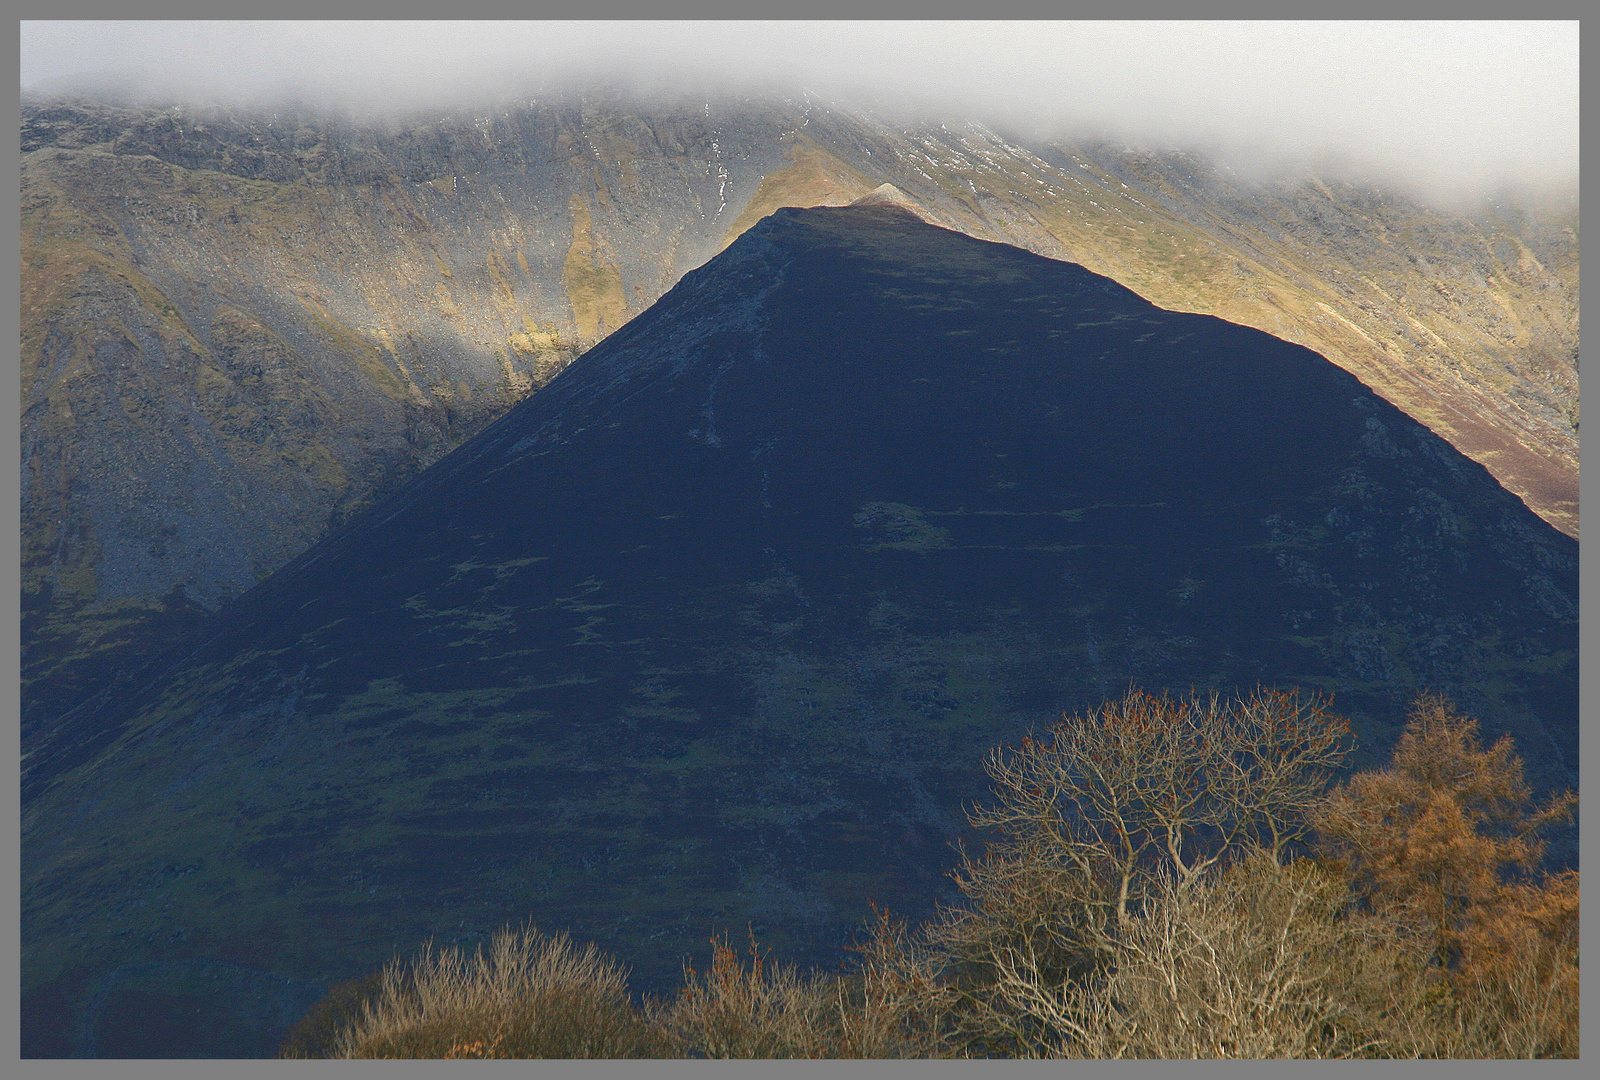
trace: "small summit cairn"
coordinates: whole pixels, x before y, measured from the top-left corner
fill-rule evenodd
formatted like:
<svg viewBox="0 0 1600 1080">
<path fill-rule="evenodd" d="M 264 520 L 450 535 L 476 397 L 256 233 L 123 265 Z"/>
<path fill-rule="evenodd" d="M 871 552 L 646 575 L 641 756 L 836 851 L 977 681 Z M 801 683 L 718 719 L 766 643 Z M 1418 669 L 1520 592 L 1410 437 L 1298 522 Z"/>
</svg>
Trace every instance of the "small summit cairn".
<svg viewBox="0 0 1600 1080">
<path fill-rule="evenodd" d="M 891 183 L 885 182 L 872 191 L 847 205 L 854 206 L 893 206 L 910 212 L 925 222 L 929 221 L 926 211 L 901 189 Z"/>
</svg>

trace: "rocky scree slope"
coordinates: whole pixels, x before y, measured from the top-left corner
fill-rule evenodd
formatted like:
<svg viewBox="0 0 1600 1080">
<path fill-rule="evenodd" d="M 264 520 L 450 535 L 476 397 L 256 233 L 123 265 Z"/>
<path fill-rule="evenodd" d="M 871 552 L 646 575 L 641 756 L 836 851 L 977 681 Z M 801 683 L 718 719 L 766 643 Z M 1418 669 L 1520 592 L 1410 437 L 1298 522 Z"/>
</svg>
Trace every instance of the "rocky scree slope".
<svg viewBox="0 0 1600 1080">
<path fill-rule="evenodd" d="M 1362 740 L 1357 765 L 1382 761 L 1417 690 L 1439 689 L 1517 743 L 1541 789 L 1574 782 L 1577 744 L 1577 543 L 1534 515 L 1485 471 L 1337 366 L 1301 347 L 1207 316 L 1167 312 L 1085 269 L 926 224 L 900 208 L 874 206 L 778 211 L 457 451 L 235 602 L 141 685 L 101 700 L 26 747 L 22 833 L 22 987 L 25 1054 L 260 1055 L 329 981 L 361 974 L 422 939 L 465 944 L 522 918 L 599 943 L 631 964 L 637 989 L 669 987 L 713 931 L 756 932 L 782 959 L 833 966 L 872 900 L 915 918 L 938 896 L 967 803 L 984 796 L 983 752 L 1137 684 L 1155 691 L 1290 685 L 1333 692 Z"/>
</svg>

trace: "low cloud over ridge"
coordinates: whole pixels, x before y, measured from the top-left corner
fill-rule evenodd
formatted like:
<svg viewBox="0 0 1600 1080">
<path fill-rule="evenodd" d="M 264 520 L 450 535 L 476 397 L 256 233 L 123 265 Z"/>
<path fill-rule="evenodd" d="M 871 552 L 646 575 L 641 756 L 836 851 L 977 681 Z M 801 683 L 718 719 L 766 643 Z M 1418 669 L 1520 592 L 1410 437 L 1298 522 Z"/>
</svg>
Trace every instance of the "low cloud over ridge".
<svg viewBox="0 0 1600 1080">
<path fill-rule="evenodd" d="M 1575 187 L 1578 169 L 1578 22 L 1161 23 L 1162 22 L 524 22 L 520 23 L 378 22 L 24 22 L 20 30 L 23 89 L 48 90 L 113 80 L 152 95 L 202 101 L 267 103 L 294 97 L 357 110 L 459 106 L 501 100 L 527 88 L 593 80 L 697 92 L 779 90 L 871 104 L 901 113 L 960 113 L 1040 135 L 1092 134 L 1153 144 L 1207 149 L 1266 168 L 1309 161 L 1377 179 L 1397 179 L 1446 198 L 1510 187 Z"/>
</svg>

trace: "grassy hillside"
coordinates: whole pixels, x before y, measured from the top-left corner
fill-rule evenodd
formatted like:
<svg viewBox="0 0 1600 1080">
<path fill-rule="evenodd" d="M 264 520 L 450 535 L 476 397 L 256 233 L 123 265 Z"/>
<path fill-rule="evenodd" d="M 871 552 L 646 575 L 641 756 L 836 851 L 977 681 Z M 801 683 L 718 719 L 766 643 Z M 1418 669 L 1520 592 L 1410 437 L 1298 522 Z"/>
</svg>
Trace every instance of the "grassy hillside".
<svg viewBox="0 0 1600 1080">
<path fill-rule="evenodd" d="M 1393 743 L 1417 692 L 1442 688 L 1520 748 L 1537 789 L 1569 786 L 1578 760 L 1577 543 L 1532 514 L 1477 465 L 1323 357 L 1245 326 L 1159 308 L 1084 268 L 932 226 L 890 205 L 777 212 L 452 455 L 243 596 L 148 679 L 23 738 L 23 991 L 31 1047 L 149 1047 L 203 1054 L 223 1039 L 260 1046 L 315 986 L 377 966 L 402 941 L 466 941 L 526 916 L 616 953 L 644 987 L 670 985 L 711 930 L 754 931 L 789 960 L 831 964 L 872 900 L 918 916 L 936 900 L 988 749 L 1139 684 L 1154 691 L 1291 685 L 1334 693 L 1371 766 Z M 203 1008 L 202 1029 L 161 1026 Z"/>
<path fill-rule="evenodd" d="M 1309 177 L 1249 185 L 1187 155 L 1091 144 L 1021 144 L 970 121 L 899 126 L 803 98 L 638 102 L 599 92 L 381 124 L 308 113 L 140 107 L 88 101 L 26 101 L 21 121 L 24 720 L 53 717 L 303 550 L 329 527 L 430 464 L 663 294 L 681 276 L 780 205 L 841 205 L 890 182 L 934 222 L 1084 265 L 1171 309 L 1214 314 L 1319 350 L 1479 462 L 1560 530 L 1577 535 L 1577 208 L 1487 204 L 1477 215 L 1448 215 L 1392 194 Z"/>
</svg>

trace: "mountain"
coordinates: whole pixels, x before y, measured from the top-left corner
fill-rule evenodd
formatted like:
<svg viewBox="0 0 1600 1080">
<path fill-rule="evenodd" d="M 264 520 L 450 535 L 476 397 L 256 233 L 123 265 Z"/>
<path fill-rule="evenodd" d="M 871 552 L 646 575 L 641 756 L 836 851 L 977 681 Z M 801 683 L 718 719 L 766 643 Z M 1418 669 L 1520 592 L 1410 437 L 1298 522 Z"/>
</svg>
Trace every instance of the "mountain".
<svg viewBox="0 0 1600 1080">
<path fill-rule="evenodd" d="M 1577 764 L 1577 547 L 1475 464 L 1323 356 L 1220 318 L 1166 311 L 1085 268 L 935 226 L 880 198 L 859 206 L 776 211 L 481 433 L 230 605 L 135 685 L 103 696 L 25 742 L 22 834 L 23 1050 L 30 1055 L 259 1055 L 331 980 L 361 973 L 420 941 L 468 942 L 524 917 L 616 952 L 642 988 L 669 986 L 715 930 L 752 931 L 783 960 L 833 965 L 871 900 L 913 917 L 929 912 L 971 801 L 985 796 L 984 751 L 1137 684 L 1150 690 L 1295 685 L 1334 692 L 1362 741 L 1357 765 L 1382 760 L 1419 688 L 1439 689 L 1517 743 L 1539 788 L 1571 784 Z"/>
<path fill-rule="evenodd" d="M 785 205 L 846 204 L 887 184 L 931 222 L 1087 266 L 1168 308 L 1213 314 L 1298 342 L 1328 357 L 1480 462 L 1558 529 L 1577 535 L 1578 204 L 1532 206 L 1507 197 L 1470 214 L 1445 213 L 1391 191 L 1312 176 L 1250 183 L 1193 155 L 1103 143 L 1019 139 L 972 121 L 891 122 L 802 95 L 703 100 L 569 91 L 484 108 L 361 121 L 301 107 L 265 111 L 30 97 L 21 110 L 23 723 L 46 723 L 303 551 L 330 528 L 415 476 L 651 303 L 762 217 Z"/>
</svg>

